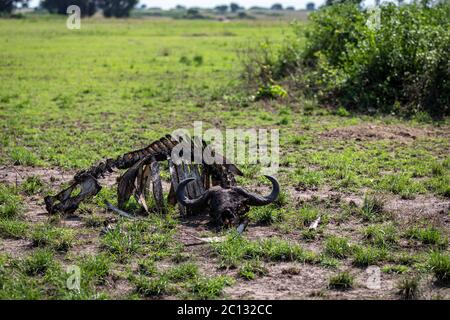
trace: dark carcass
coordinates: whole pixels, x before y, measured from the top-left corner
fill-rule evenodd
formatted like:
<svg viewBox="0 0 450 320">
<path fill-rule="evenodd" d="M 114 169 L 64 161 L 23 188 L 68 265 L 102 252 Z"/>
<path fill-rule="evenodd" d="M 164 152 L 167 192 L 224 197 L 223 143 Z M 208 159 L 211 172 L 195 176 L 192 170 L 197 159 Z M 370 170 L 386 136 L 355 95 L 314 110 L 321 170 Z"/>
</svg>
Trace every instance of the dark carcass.
<svg viewBox="0 0 450 320">
<path fill-rule="evenodd" d="M 225 158 L 222 164 L 207 164 L 203 161 L 200 165 L 193 162 L 194 148 L 204 151 L 207 146 L 206 142 L 184 136 L 177 139 L 168 135 L 143 148 L 123 155 L 115 159 L 108 159 L 103 161 L 87 170 L 83 170 L 75 175 L 71 185 L 54 196 L 45 197 L 46 210 L 50 213 L 72 213 L 79 207 L 80 203 L 94 196 L 100 192 L 101 188 L 99 180 L 117 169 L 127 169 L 118 180 L 118 209 L 107 202 L 107 207 L 122 215 L 127 214 L 123 209 L 129 198 L 133 195 L 144 211 L 149 211 L 146 201 L 150 188 L 154 199 L 154 210 L 163 214 L 167 211 L 166 204 L 176 205 L 178 196 L 180 213 L 184 215 L 200 212 L 209 212 L 215 221 L 220 224 L 236 224 L 248 210 L 248 206 L 255 205 L 265 205 L 275 200 L 279 191 L 278 183 L 272 178 L 268 177 L 272 182 L 274 189 L 270 196 L 266 198 L 252 194 L 245 190 L 236 186 L 235 176 L 243 174 L 235 165 L 227 163 Z M 170 172 L 170 189 L 166 203 L 164 198 L 160 173 L 160 163 L 166 161 Z M 180 143 L 187 143 L 192 149 L 188 160 L 183 154 L 183 162 L 175 164 L 171 157 L 172 151 Z M 191 201 L 184 199 L 185 195 L 196 200 Z"/>
</svg>

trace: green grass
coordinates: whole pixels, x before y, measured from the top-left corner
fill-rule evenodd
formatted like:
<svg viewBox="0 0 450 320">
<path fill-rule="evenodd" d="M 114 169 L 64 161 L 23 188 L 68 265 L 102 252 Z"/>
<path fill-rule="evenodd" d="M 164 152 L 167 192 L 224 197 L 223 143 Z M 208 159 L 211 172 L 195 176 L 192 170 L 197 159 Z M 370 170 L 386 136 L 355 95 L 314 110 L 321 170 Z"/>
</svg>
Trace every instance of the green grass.
<svg viewBox="0 0 450 320">
<path fill-rule="evenodd" d="M 257 241 L 251 241 L 231 235 L 227 239 L 226 241 L 212 245 L 220 260 L 220 264 L 222 267 L 235 268 L 239 266 L 243 260 L 260 259 L 273 262 L 286 261 L 294 261 L 312 263 L 317 262 L 317 256 L 313 252 L 306 250 L 296 243 L 292 243 L 281 239 L 275 238 Z"/>
<path fill-rule="evenodd" d="M 140 259 L 138 262 L 138 268 L 139 274 L 146 276 L 151 276 L 156 275 L 158 271 L 154 260 L 150 258 L 143 258 L 145 259 Z"/>
<path fill-rule="evenodd" d="M 222 296 L 224 288 L 233 284 L 234 280 L 227 276 L 218 276 L 209 278 L 201 277 L 194 280 L 189 286 L 188 292 L 192 298 L 197 299 L 205 300 L 216 299 Z"/>
<path fill-rule="evenodd" d="M 448 253 L 432 252 L 429 258 L 428 265 L 431 270 L 438 281 L 445 284 L 450 284 L 450 256 Z"/>
<path fill-rule="evenodd" d="M 380 182 L 378 187 L 383 190 L 387 190 L 391 192 L 400 196 L 405 199 L 413 199 L 416 195 L 425 191 L 422 184 L 411 179 L 410 175 L 406 174 L 394 174 L 392 175 L 388 175 L 382 178 Z"/>
<path fill-rule="evenodd" d="M 134 283 L 137 293 L 146 297 L 157 297 L 177 294 L 184 298 L 195 299 L 215 299 L 222 296 L 224 288 L 234 283 L 233 279 L 227 276 L 205 277 L 198 275 L 198 271 L 197 266 L 190 264 L 177 266 L 159 274 L 154 277 L 150 278 L 144 276 L 132 277 L 131 281 Z"/>
<path fill-rule="evenodd" d="M 21 189 L 25 194 L 29 196 L 34 195 L 43 191 L 44 191 L 44 184 L 38 176 L 30 176 L 20 185 Z"/>
<path fill-rule="evenodd" d="M 190 128 L 193 121 L 204 121 L 204 128 L 275 128 L 280 130 L 281 164 L 278 177 L 283 191 L 275 203 L 266 207 L 253 208 L 248 214 L 252 221 L 278 233 L 280 237 L 249 240 L 231 234 L 225 242 L 212 245 L 205 253 L 219 276 L 205 276 L 195 257 L 174 237 L 178 223 L 172 214 L 165 217 L 152 216 L 136 221 L 119 220 L 107 235 L 97 235 L 110 215 L 103 214 L 104 199 L 116 204 L 116 189 L 107 186 L 91 201 L 82 205 L 79 211 L 84 227 L 76 230 L 62 227 L 63 219 L 55 215 L 45 224 L 31 224 L 24 219 L 25 201 L 41 197 L 49 191 L 42 178 L 32 176 L 17 184 L 9 177 L 9 185 L 0 184 L 0 236 L 8 241 L 29 240 L 37 249 L 23 259 L 0 258 L 0 299 L 84 299 L 162 297 L 166 296 L 201 299 L 225 298 L 224 289 L 233 282 L 224 268 L 234 268 L 235 282 L 252 280 L 266 275 L 271 268 L 282 262 L 314 264 L 314 268 L 327 270 L 351 263 L 357 268 L 385 262 L 394 265 L 382 269 L 394 277 L 403 271 L 412 274 L 426 265 L 436 278 L 446 275 L 446 232 L 419 227 L 406 236 L 403 230 L 386 210 L 384 195 L 411 199 L 421 194 L 439 199 L 450 196 L 449 140 L 444 137 L 426 132 L 415 139 L 394 139 L 336 136 L 328 136 L 329 132 L 355 127 L 374 125 L 395 128 L 404 126 L 418 131 L 434 129 L 433 123 L 426 124 L 384 116 L 348 114 L 344 105 L 335 112 L 320 107 L 314 99 L 294 99 L 286 97 L 263 101 L 255 101 L 259 86 L 248 88 L 239 78 L 242 66 L 237 51 L 266 38 L 278 46 L 285 34 L 292 32 L 287 21 L 267 20 L 229 22 L 144 19 L 84 19 L 80 31 L 66 30 L 64 17 L 28 16 L 24 19 L 0 19 L 0 144 L 0 164 L 78 169 L 88 167 L 104 158 L 112 158 L 142 146 L 177 128 Z M 355 195 L 366 194 L 361 208 L 331 196 L 325 201 L 304 201 L 297 196 L 316 191 Z M 80 293 L 66 289 L 67 275 L 64 268 L 67 264 L 81 266 L 82 277 Z M 260 166 L 241 165 L 246 177 L 238 178 L 238 185 L 254 187 L 257 182 L 267 183 L 260 175 Z M 136 289 L 134 294 L 124 296 L 110 289 L 116 280 L 127 281 Z M 336 233 L 336 226 L 354 234 L 352 244 L 337 230 L 336 237 L 326 237 L 329 226 Z M 93 242 L 100 245 L 99 251 L 88 255 L 77 252 Z M 429 260 L 424 250 L 441 249 L 441 255 Z M 321 221 L 317 230 L 311 231 L 307 227 L 320 216 Z M 304 248 L 304 242 L 324 250 L 318 253 Z M 448 119 L 439 124 L 441 132 L 449 130 Z M 403 254 L 403 242 L 408 242 L 410 252 Z M 131 201 L 127 209 L 135 210 L 135 202 Z M 161 174 L 167 179 L 168 173 L 165 167 Z"/>
<path fill-rule="evenodd" d="M 346 238 L 332 236 L 327 239 L 326 238 L 324 252 L 328 255 L 335 258 L 342 259 L 348 257 L 351 253 L 351 247 Z"/>
<path fill-rule="evenodd" d="M 418 298 L 420 293 L 419 286 L 420 288 L 420 280 L 417 276 L 409 277 L 410 276 L 400 279 L 400 280 L 397 285 L 398 291 L 398 293 L 402 299 L 407 300 L 413 300 Z"/>
<path fill-rule="evenodd" d="M 249 216 L 252 220 L 262 225 L 270 225 L 277 222 L 281 222 L 283 219 L 283 211 L 280 209 L 275 206 L 277 205 L 271 205 L 263 207 L 258 207 L 254 208 L 250 211 Z"/>
<path fill-rule="evenodd" d="M 144 296 L 151 297 L 165 295 L 169 294 L 174 293 L 174 289 L 170 285 L 168 279 L 165 277 L 160 277 L 151 279 L 141 276 L 132 280 L 136 287 L 136 291 L 140 294 Z"/>
<path fill-rule="evenodd" d="M 386 225 L 378 225 L 374 224 L 367 227 L 363 229 L 363 235 L 367 242 L 372 245 L 376 246 L 380 248 L 389 248 L 397 244 L 398 240 L 397 230 L 394 226 L 390 224 Z"/>
<path fill-rule="evenodd" d="M 0 41 L 6 45 L 2 51 L 2 67 L 0 73 L 0 81 L 5 84 L 0 91 L 2 132 L 0 141 L 7 141 L 2 157 L 3 161 L 26 165 L 49 165 L 65 167 L 84 167 L 101 158 L 120 154 L 144 144 L 179 127 L 183 119 L 201 111 L 204 120 L 210 119 L 222 107 L 218 100 L 233 90 L 237 77 L 230 76 L 230 72 L 238 73 L 240 67 L 236 53 L 237 48 L 249 41 L 270 37 L 276 41 L 281 39 L 283 30 L 288 26 L 287 21 L 261 21 L 256 24 L 250 21 L 238 21 L 227 24 L 211 21 L 173 20 L 164 21 L 146 20 L 84 20 L 81 32 L 73 32 L 67 29 L 63 17 L 46 19 L 30 18 L 19 21 L 0 19 Z M 224 110 L 224 119 L 232 119 L 231 114 Z M 188 64 L 179 62 L 187 59 L 193 63 Z M 158 111 L 158 119 L 154 119 L 154 111 Z M 191 36 L 200 33 L 206 36 Z M 238 35 L 230 38 L 229 33 Z M 112 128 L 106 123 L 114 123 Z M 161 50 L 167 53 L 161 56 Z M 86 47 L 88 41 L 92 46 Z M 207 103 L 208 108 L 202 108 Z"/>
<path fill-rule="evenodd" d="M 173 267 L 165 272 L 164 274 L 167 278 L 168 280 L 178 282 L 189 280 L 194 278 L 198 276 L 199 274 L 198 266 L 196 264 L 192 263 L 185 263 Z"/>
<path fill-rule="evenodd" d="M 407 267 L 403 265 L 390 265 L 388 266 L 383 266 L 381 270 L 382 270 L 382 272 L 389 274 L 400 274 L 407 273 L 410 269 Z"/>
<path fill-rule="evenodd" d="M 82 280 L 86 282 L 93 282 L 96 284 L 104 284 L 108 275 L 109 275 L 112 266 L 112 262 L 110 257 L 104 254 L 100 254 L 98 255 L 85 256 L 81 261 L 81 265 L 80 266 L 82 274 Z"/>
<path fill-rule="evenodd" d="M 262 264 L 259 260 L 250 260 L 252 261 L 247 261 L 239 268 L 238 273 L 239 277 L 240 277 L 246 280 L 253 280 L 257 278 L 258 277 L 267 275 L 268 271 Z"/>
<path fill-rule="evenodd" d="M 443 233 L 443 232 L 434 227 L 430 226 L 431 227 L 412 227 L 405 231 L 405 237 L 416 240 L 426 245 L 432 245 L 437 246 L 441 248 L 446 248 L 448 245 L 448 238 Z"/>
<path fill-rule="evenodd" d="M 386 213 L 384 209 L 384 201 L 382 197 L 378 195 L 370 195 L 366 194 L 364 197 L 363 203 L 360 211 L 362 218 L 366 221 L 372 222 L 381 221 L 386 218 Z"/>
<path fill-rule="evenodd" d="M 353 248 L 353 259 L 352 264 L 358 267 L 366 267 L 370 265 L 375 265 L 385 260 L 388 256 L 388 251 L 383 248 L 381 249 L 376 247 L 366 246 L 368 247 L 357 246 Z"/>
<path fill-rule="evenodd" d="M 38 275 L 42 275 L 49 269 L 54 265 L 54 256 L 53 252 L 47 249 L 37 249 L 34 253 L 23 260 L 22 264 L 22 268 L 24 272 L 28 275 L 33 276 Z"/>
<path fill-rule="evenodd" d="M 110 231 L 103 236 L 101 240 L 102 249 L 112 255 L 118 261 L 124 262 L 134 256 L 146 253 L 152 260 L 159 260 L 177 252 L 178 248 L 172 239 L 173 235 L 173 229 L 176 225 L 174 220 L 169 215 L 165 218 L 153 215 L 148 218 L 135 221 L 121 221 L 116 228 Z"/>
<path fill-rule="evenodd" d="M 54 249 L 58 251 L 67 251 L 73 245 L 75 238 L 74 232 L 72 229 L 60 228 L 47 224 L 41 224 L 34 227 L 31 233 L 30 237 L 33 245 L 39 247 L 48 247 Z"/>
</svg>

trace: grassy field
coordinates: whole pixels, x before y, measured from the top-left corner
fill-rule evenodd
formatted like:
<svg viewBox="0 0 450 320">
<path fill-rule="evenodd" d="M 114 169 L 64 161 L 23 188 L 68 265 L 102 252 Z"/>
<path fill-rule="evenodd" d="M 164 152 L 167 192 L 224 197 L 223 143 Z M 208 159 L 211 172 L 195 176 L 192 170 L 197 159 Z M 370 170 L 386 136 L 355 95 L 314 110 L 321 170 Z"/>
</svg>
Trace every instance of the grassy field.
<svg viewBox="0 0 450 320">
<path fill-rule="evenodd" d="M 5 299 L 183 298 L 203 299 L 222 298 L 404 298 L 449 299 L 450 259 L 448 239 L 450 227 L 450 127 L 448 121 L 432 123 L 417 119 L 407 121 L 388 116 L 351 115 L 343 107 L 337 111 L 321 108 L 312 100 L 290 98 L 254 102 L 240 79 L 241 66 L 237 52 L 259 41 L 268 39 L 278 45 L 291 32 L 288 21 L 234 21 L 230 22 L 169 20 L 82 20 L 82 30 L 66 30 L 64 18 L 29 17 L 21 20 L 0 20 L 0 298 Z M 152 216 L 136 221 L 120 220 L 102 207 L 104 198 L 115 202 L 114 177 L 108 179 L 103 191 L 71 217 L 47 216 L 42 196 L 57 191 L 80 168 L 143 146 L 177 128 L 190 128 L 197 119 L 217 128 L 280 128 L 281 166 L 278 177 L 284 194 L 276 204 L 249 212 L 252 223 L 241 238 L 226 230 L 221 232 L 228 240 L 218 244 L 191 245 L 196 238 L 214 235 L 202 217 L 183 220 L 173 211 L 166 217 Z M 242 166 L 245 175 L 238 183 L 253 190 L 264 191 L 264 179 L 258 179 L 258 167 Z M 66 268 L 72 264 L 81 268 L 81 291 L 68 290 Z M 379 285 L 370 285 L 367 266 L 377 266 L 381 279 Z M 309 230 L 308 226 L 320 216 L 321 221 L 317 230 Z M 106 234 L 99 233 L 107 223 L 116 227 Z"/>
</svg>

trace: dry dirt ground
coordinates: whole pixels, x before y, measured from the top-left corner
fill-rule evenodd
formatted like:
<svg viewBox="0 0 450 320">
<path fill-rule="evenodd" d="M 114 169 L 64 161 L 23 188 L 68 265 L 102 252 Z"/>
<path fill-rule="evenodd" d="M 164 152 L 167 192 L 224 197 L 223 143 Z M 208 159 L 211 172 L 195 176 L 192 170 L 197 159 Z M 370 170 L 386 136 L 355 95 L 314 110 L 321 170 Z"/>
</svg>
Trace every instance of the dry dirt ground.
<svg viewBox="0 0 450 320">
<path fill-rule="evenodd" d="M 399 276 L 380 272 L 381 280 L 379 288 L 372 288 L 368 282 L 371 272 L 366 268 L 353 268 L 350 262 L 345 262 L 337 269 L 342 270 L 350 270 L 355 277 L 354 289 L 345 291 L 327 290 L 328 278 L 337 270 L 320 266 L 293 262 L 271 262 L 264 265 L 268 270 L 267 275 L 251 281 L 239 280 L 233 286 L 225 288 L 225 297 L 237 299 L 246 298 L 255 299 L 398 299 L 397 281 Z M 404 200 L 395 195 L 386 198 L 385 206 L 403 226 L 423 219 L 430 220 L 444 230 L 450 230 L 450 200 L 428 196 L 419 196 L 411 200 Z M 229 275 L 237 279 L 237 270 L 219 270 L 217 258 L 213 255 L 211 245 L 200 242 L 198 238 L 211 231 L 206 217 L 194 217 L 180 222 L 174 240 L 185 245 L 184 252 L 188 254 L 190 260 L 199 265 L 201 272 L 206 275 Z M 2 166 L 0 170 L 0 181 L 12 185 L 20 185 L 28 176 L 39 176 L 49 190 L 57 191 L 62 183 L 70 181 L 75 171 L 17 166 Z M 291 198 L 298 206 L 314 199 L 314 201 L 343 202 L 359 205 L 363 202 L 362 195 L 344 194 L 326 189 L 299 191 L 287 186 L 282 186 L 290 194 Z M 273 237 L 282 238 L 299 244 L 306 248 L 320 253 L 321 247 L 317 241 L 306 241 L 296 232 L 286 234 L 273 226 L 263 226 L 251 224 L 243 236 L 254 241 Z M 25 219 L 33 223 L 46 222 L 49 218 L 40 195 L 25 198 Z M 7 253 L 14 257 L 26 255 L 33 250 L 29 240 L 0 239 L 0 253 Z M 72 254 L 97 254 L 100 249 L 99 240 L 100 236 L 99 232 L 89 233 L 81 232 L 81 244 L 71 249 Z M 421 279 L 421 297 L 426 298 L 441 298 L 450 299 L 450 288 L 440 287 L 435 284 L 430 274 Z M 326 228 L 328 233 L 348 237 L 353 241 L 358 241 L 358 236 L 354 234 L 355 222 L 338 224 L 331 221 Z M 112 296 L 120 297 L 133 292 L 134 288 L 126 280 L 112 277 L 107 286 Z M 62 226 L 81 230 L 86 227 L 80 213 L 61 219 Z M 104 186 L 114 186 L 116 177 L 114 174 L 101 181 Z M 98 207 L 98 214 L 108 216 L 113 215 Z M 163 269 L 167 267 L 163 261 L 158 267 Z M 256 188 L 252 189 L 264 192 L 267 188 Z M 168 295 L 168 299 L 176 298 Z"/>
</svg>

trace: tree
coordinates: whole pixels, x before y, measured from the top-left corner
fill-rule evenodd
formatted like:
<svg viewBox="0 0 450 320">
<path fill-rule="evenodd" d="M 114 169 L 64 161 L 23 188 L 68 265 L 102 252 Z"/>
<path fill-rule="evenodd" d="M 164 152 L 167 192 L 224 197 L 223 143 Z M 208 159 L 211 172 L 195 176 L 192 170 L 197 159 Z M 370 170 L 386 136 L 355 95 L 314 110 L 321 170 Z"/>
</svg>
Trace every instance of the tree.
<svg viewBox="0 0 450 320">
<path fill-rule="evenodd" d="M 237 12 L 240 8 L 239 4 L 235 3 L 230 3 L 230 9 L 232 13 L 233 13 Z"/>
<path fill-rule="evenodd" d="M 283 10 L 283 8 L 282 4 L 276 3 L 277 4 L 273 4 L 271 7 L 271 10 Z"/>
<path fill-rule="evenodd" d="M 72 5 L 76 5 L 76 6 L 80 7 L 80 11 L 82 16 L 92 16 L 97 11 L 96 0 L 42 0 L 40 6 L 47 10 L 51 13 L 66 15 L 67 13 L 67 8 Z"/>
<path fill-rule="evenodd" d="M 216 6 L 215 9 L 216 10 L 221 14 L 225 14 L 228 10 L 228 5 L 218 5 L 220 6 Z"/>
<path fill-rule="evenodd" d="M 315 9 L 315 3 L 311 2 L 310 2 L 306 4 L 306 10 L 309 11 L 314 11 Z"/>
<path fill-rule="evenodd" d="M 129 17 L 131 11 L 137 4 L 140 0 L 99 0 L 100 3 L 99 7 L 103 10 L 103 15 L 106 17 L 116 17 L 118 18 Z"/>
<path fill-rule="evenodd" d="M 28 5 L 28 1 L 30 0 L 0 0 L 0 13 L 5 13 L 10 14 L 19 4 L 23 7 L 27 7 Z"/>
</svg>

